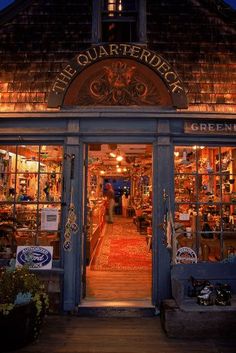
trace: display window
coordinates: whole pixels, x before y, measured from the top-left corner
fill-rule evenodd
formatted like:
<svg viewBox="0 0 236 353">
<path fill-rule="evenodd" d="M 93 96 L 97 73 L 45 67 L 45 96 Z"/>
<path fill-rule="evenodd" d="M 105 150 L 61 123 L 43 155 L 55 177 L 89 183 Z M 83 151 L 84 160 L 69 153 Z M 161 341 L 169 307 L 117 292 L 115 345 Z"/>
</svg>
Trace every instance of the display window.
<svg viewBox="0 0 236 353">
<path fill-rule="evenodd" d="M 175 228 L 177 247 L 189 247 L 196 252 L 199 261 L 211 261 L 209 262 L 223 261 L 232 254 L 236 255 L 236 147 L 190 146 L 176 146 L 174 152 L 175 178 Z"/>
<path fill-rule="evenodd" d="M 63 147 L 55 145 L 28 145 L 6 146 L 2 145 L 0 148 L 0 258 L 11 258 L 15 253 L 18 245 L 32 245 L 53 246 L 54 259 L 59 258 L 59 245 L 61 222 L 62 182 Z"/>
</svg>

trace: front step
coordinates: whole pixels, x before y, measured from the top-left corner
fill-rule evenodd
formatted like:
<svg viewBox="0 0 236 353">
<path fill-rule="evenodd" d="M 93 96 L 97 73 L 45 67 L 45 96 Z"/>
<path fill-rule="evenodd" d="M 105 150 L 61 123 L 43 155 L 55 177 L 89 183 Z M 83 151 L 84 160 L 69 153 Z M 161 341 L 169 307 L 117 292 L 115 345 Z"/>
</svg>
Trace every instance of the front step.
<svg viewBox="0 0 236 353">
<path fill-rule="evenodd" d="M 78 308 L 78 316 L 83 317 L 152 317 L 159 314 L 159 311 L 152 305 L 140 302 L 114 302 L 92 301 L 84 301 Z"/>
</svg>

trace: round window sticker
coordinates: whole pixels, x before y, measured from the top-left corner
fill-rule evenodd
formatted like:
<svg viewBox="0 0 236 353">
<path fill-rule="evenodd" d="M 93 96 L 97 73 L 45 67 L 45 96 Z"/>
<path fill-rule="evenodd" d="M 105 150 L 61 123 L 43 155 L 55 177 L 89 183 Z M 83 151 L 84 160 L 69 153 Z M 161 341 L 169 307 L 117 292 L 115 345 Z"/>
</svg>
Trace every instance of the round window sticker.
<svg viewBox="0 0 236 353">
<path fill-rule="evenodd" d="M 196 254 L 191 248 L 187 247 L 182 247 L 178 249 L 176 255 L 176 263 L 188 264 L 197 263 L 197 256 Z"/>
</svg>

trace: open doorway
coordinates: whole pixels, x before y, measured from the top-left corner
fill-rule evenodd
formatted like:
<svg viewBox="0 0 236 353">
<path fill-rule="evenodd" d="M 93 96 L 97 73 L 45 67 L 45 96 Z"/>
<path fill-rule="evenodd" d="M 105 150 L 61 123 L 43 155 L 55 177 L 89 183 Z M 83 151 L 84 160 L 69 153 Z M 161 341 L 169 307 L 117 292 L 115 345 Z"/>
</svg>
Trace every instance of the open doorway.
<svg viewBox="0 0 236 353">
<path fill-rule="evenodd" d="M 147 301 L 151 304 L 152 270 L 152 146 L 141 144 L 89 144 L 88 149 L 87 194 L 87 208 L 86 227 L 87 231 L 86 248 L 86 299 L 110 301 Z M 112 222 L 109 221 L 109 215 L 107 195 L 107 185 L 111 186 L 114 192 L 114 204 Z"/>
</svg>

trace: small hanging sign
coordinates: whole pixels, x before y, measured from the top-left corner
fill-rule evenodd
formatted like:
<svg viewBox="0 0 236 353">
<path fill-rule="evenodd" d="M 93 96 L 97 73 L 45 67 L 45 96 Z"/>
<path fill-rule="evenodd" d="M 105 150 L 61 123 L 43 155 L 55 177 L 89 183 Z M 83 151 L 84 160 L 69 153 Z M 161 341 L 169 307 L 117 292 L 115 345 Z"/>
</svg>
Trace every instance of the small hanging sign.
<svg viewBox="0 0 236 353">
<path fill-rule="evenodd" d="M 56 231 L 58 230 L 59 216 L 58 209 L 56 208 L 43 208 L 41 212 L 41 230 L 46 231 Z"/>
</svg>

